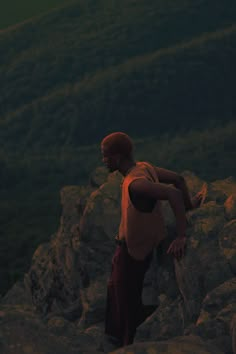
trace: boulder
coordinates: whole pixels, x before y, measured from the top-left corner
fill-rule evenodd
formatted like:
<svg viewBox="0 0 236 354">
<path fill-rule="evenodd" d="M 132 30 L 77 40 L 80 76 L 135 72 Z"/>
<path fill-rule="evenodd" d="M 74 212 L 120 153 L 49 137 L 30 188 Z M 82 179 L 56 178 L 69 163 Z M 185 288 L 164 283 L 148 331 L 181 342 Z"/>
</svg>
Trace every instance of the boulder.
<svg viewBox="0 0 236 354">
<path fill-rule="evenodd" d="M 35 353 L 65 352 L 96 353 L 103 336 L 107 283 L 111 270 L 111 262 L 116 245 L 114 239 L 118 231 L 120 216 L 120 204 L 122 176 L 117 172 L 107 175 L 103 169 L 95 173 L 88 186 L 66 186 L 61 191 L 62 212 L 58 230 L 47 242 L 40 245 L 35 251 L 29 271 L 25 274 L 24 281 L 16 283 L 1 300 L 2 318 L 12 318 L 1 327 L 0 344 L 1 352 L 8 354 L 12 350 L 20 354 L 30 353 L 33 349 Z M 153 311 L 137 329 L 133 346 L 121 349 L 120 353 L 132 352 L 139 353 L 160 353 L 164 350 L 171 354 L 177 347 L 179 353 L 221 353 L 227 347 L 227 354 L 231 354 L 235 343 L 235 323 L 234 319 L 235 307 L 235 219 L 228 206 L 228 198 L 234 194 L 236 183 L 231 179 L 208 183 L 209 192 L 205 203 L 199 208 L 186 213 L 188 223 L 187 234 L 187 244 L 184 257 L 178 260 L 166 253 L 169 246 L 176 236 L 174 213 L 167 202 L 162 203 L 166 226 L 166 237 L 154 251 L 154 255 L 149 269 L 144 279 L 143 302 L 146 307 L 156 305 Z M 184 171 L 184 175 L 191 194 L 195 194 L 205 182 L 190 172 Z M 36 327 L 43 333 L 36 339 L 33 331 Z M 24 325 L 26 329 L 26 337 L 21 339 L 23 331 Z M 27 343 L 27 334 L 29 346 L 24 347 Z M 21 326 L 18 324 L 19 315 Z"/>
<path fill-rule="evenodd" d="M 232 350 L 231 338 L 232 334 L 230 329 L 230 325 L 236 311 L 236 278 L 232 278 L 211 291 L 207 294 L 203 300 L 200 314 L 194 326 L 185 331 L 185 333 L 189 333 L 200 336 L 204 339 L 209 341 L 213 343 L 223 350 L 227 348 L 227 352 L 231 352 Z"/>
<path fill-rule="evenodd" d="M 224 204 L 225 211 L 225 215 L 228 220 L 236 219 L 236 194 L 232 195 L 230 195 L 227 199 Z"/>
<path fill-rule="evenodd" d="M 61 354 L 86 354 L 93 353 L 96 349 L 96 343 L 91 335 L 79 332 L 73 324 L 60 317 L 50 319 L 48 322 L 42 320 L 41 316 L 25 305 L 0 305 L 0 350 L 1 354 L 50 354 L 54 353 Z"/>
<path fill-rule="evenodd" d="M 232 338 L 232 349 L 234 354 L 236 354 L 236 313 L 235 313 L 232 318 L 230 325 L 230 331 Z"/>
<path fill-rule="evenodd" d="M 225 353 L 213 345 L 208 343 L 197 336 L 191 335 L 193 336 L 180 336 L 164 341 L 153 342 L 143 343 L 136 343 L 117 350 L 110 353 L 111 354 L 201 354 L 223 354 Z"/>
<path fill-rule="evenodd" d="M 219 243 L 220 249 L 225 258 L 225 259 L 229 264 L 232 272 L 236 275 L 236 235 L 236 219 L 234 219 L 227 223 L 226 223 L 219 235 Z"/>
</svg>

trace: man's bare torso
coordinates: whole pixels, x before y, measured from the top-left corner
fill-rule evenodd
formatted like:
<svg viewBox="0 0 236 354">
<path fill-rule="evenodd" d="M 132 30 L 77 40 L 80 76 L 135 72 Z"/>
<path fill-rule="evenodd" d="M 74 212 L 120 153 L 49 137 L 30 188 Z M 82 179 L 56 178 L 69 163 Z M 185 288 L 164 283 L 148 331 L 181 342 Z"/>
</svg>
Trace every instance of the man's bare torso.
<svg viewBox="0 0 236 354">
<path fill-rule="evenodd" d="M 135 207 L 135 208 L 141 212 L 152 212 L 153 209 L 156 203 L 156 201 L 157 200 L 144 197 L 136 196 L 129 190 L 129 195 L 132 202 Z"/>
</svg>

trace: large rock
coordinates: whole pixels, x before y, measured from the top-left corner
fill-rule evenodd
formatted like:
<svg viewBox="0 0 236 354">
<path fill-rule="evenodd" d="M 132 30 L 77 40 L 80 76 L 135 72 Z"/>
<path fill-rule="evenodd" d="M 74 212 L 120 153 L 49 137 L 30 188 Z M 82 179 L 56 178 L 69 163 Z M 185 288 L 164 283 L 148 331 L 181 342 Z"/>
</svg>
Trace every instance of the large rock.
<svg viewBox="0 0 236 354">
<path fill-rule="evenodd" d="M 91 335 L 83 333 L 80 333 L 74 324 L 62 318 L 58 317 L 51 318 L 48 322 L 42 320 L 41 316 L 26 306 L 12 305 L 0 305 L 0 350 L 1 354 L 50 354 L 54 353 L 59 354 L 90 354 L 96 351 L 96 343 Z"/>
<path fill-rule="evenodd" d="M 232 318 L 230 325 L 230 329 L 232 338 L 232 345 L 233 353 L 236 354 L 236 313 L 235 313 Z"/>
<path fill-rule="evenodd" d="M 216 345 L 223 350 L 226 349 L 229 353 L 232 349 L 231 338 L 232 334 L 230 328 L 231 322 L 236 312 L 236 278 L 232 278 L 211 291 L 207 294 L 202 303 L 201 310 L 199 317 L 193 326 L 190 327 L 189 330 L 186 329 L 185 333 L 189 333 L 201 336 L 204 339 Z"/>
<path fill-rule="evenodd" d="M 225 353 L 213 345 L 210 344 L 204 341 L 198 336 L 179 336 L 172 339 L 164 341 L 143 343 L 136 343 L 117 350 L 110 353 L 115 354 L 223 354 Z"/>
<path fill-rule="evenodd" d="M 236 219 L 236 194 L 232 195 L 230 195 L 227 199 L 224 204 L 225 210 L 225 214 L 227 219 L 229 220 Z"/>
<path fill-rule="evenodd" d="M 153 341 L 166 340 L 174 336 L 182 335 L 184 330 L 183 302 L 180 296 L 175 299 L 174 301 L 168 298 L 166 295 L 163 294 L 159 296 L 159 304 L 158 311 L 156 311 L 143 322 L 138 328 L 136 332 L 135 341 L 133 342 L 149 341 Z"/>
<path fill-rule="evenodd" d="M 86 352 L 86 342 L 89 352 L 94 353 L 103 336 L 107 283 L 111 269 L 111 261 L 115 248 L 114 238 L 118 231 L 120 216 L 120 185 L 123 177 L 117 172 L 108 175 L 101 168 L 90 176 L 90 186 L 68 186 L 61 190 L 62 213 L 58 230 L 48 241 L 37 248 L 33 256 L 31 266 L 22 283 L 18 282 L 1 300 L 5 319 L 10 313 L 10 306 L 17 306 L 17 310 L 11 313 L 12 319 L 21 315 L 21 323 L 33 328 L 35 320 L 45 331 L 45 326 L 52 336 L 50 351 L 54 351 L 62 336 L 67 338 L 60 350 L 69 353 L 73 353 L 74 348 L 78 349 L 79 345 L 74 339 L 77 335 L 80 340 L 80 353 Z M 203 206 L 186 214 L 188 223 L 186 252 L 184 258 L 177 260 L 171 255 L 166 254 L 169 245 L 176 236 L 174 215 L 168 202 L 162 202 L 167 229 L 167 235 L 154 252 L 154 257 L 144 280 L 143 301 L 145 305 L 157 304 L 157 308 L 137 329 L 134 347 L 128 349 L 140 352 L 161 352 L 162 348 L 168 348 L 168 353 L 172 353 L 177 344 L 181 353 L 217 353 L 213 347 L 227 348 L 227 354 L 232 354 L 232 348 L 235 344 L 235 324 L 233 315 L 235 311 L 233 278 L 235 277 L 235 221 L 232 207 L 227 207 L 227 200 L 234 194 L 236 186 L 235 181 L 231 178 L 223 181 L 217 181 L 208 184 L 209 193 Z M 12 328 L 13 332 L 8 333 L 8 339 L 4 341 L 5 331 L 0 338 L 0 344 L 4 349 L 3 354 L 10 354 L 10 343 L 17 343 L 22 333 L 11 320 L 3 329 Z M 191 194 L 198 192 L 204 181 L 186 170 L 184 175 Z M 39 336 L 35 353 L 47 352 Z M 18 353 L 26 354 L 32 349 L 27 348 Z M 175 336 L 180 336 L 177 342 L 172 341 Z M 29 333 L 29 344 L 33 341 Z M 27 322 L 31 318 L 28 314 L 34 318 L 31 322 Z M 28 305 L 26 314 L 24 307 Z"/>
<path fill-rule="evenodd" d="M 236 219 L 234 219 L 227 223 L 222 230 L 219 236 L 219 240 L 220 248 L 226 260 L 229 264 L 233 273 L 236 275 Z"/>
</svg>

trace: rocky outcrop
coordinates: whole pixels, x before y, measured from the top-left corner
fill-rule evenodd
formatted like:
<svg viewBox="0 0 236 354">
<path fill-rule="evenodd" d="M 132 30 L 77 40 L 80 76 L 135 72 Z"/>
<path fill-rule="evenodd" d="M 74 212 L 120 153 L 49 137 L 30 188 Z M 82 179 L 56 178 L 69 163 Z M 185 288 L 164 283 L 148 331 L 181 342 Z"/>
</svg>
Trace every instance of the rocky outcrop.
<svg viewBox="0 0 236 354">
<path fill-rule="evenodd" d="M 225 354 L 220 349 L 203 341 L 200 337 L 191 335 L 192 336 L 178 336 L 166 341 L 161 341 L 155 342 L 151 341 L 148 343 L 137 343 L 112 352 L 112 353 L 117 354 L 178 354 L 194 354 L 192 353 L 201 354 Z"/>
<path fill-rule="evenodd" d="M 23 281 L 18 281 L 0 301 L 0 320 L 1 324 L 0 341 L 0 353 L 7 354 L 14 349 L 17 354 L 50 352 L 65 353 L 95 353 L 103 336 L 107 281 L 111 270 L 111 260 L 115 249 L 114 238 L 118 231 L 120 216 L 120 186 L 122 179 L 120 174 L 116 172 L 108 175 L 106 170 L 100 167 L 90 176 L 90 184 L 86 186 L 66 186 L 61 191 L 62 213 L 58 230 L 47 243 L 41 244 L 34 253 L 31 266 Z M 165 353 L 175 353 L 174 349 L 178 346 L 179 353 L 219 353 L 232 354 L 235 349 L 236 271 L 236 249 L 235 245 L 236 223 L 235 207 L 236 183 L 231 177 L 225 180 L 208 183 L 208 196 L 203 206 L 186 214 L 188 223 L 186 252 L 184 258 L 178 260 L 165 253 L 175 236 L 175 218 L 167 202 L 162 202 L 167 228 L 167 236 L 155 251 L 152 263 L 145 277 L 143 293 L 143 301 L 145 305 L 158 304 L 157 309 L 138 327 L 133 345 L 121 349 L 115 353 Z M 204 182 L 191 172 L 185 171 L 183 175 L 192 194 L 196 193 Z M 43 334 L 36 338 L 36 330 Z"/>
</svg>

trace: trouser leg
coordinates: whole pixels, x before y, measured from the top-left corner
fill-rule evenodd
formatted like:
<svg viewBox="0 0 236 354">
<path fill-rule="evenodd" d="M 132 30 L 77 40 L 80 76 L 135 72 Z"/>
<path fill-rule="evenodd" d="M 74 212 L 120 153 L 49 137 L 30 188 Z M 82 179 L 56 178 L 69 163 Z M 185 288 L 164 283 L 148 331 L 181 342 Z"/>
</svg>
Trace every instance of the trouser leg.
<svg viewBox="0 0 236 354">
<path fill-rule="evenodd" d="M 128 249 L 124 246 L 119 246 L 118 245 L 112 260 L 112 270 L 110 278 L 107 285 L 106 315 L 105 322 L 105 333 L 116 338 L 124 345 L 132 344 L 135 334 L 137 326 L 142 322 L 143 315 L 142 292 L 144 276 L 151 262 L 151 254 L 143 261 L 138 261 L 134 259 L 128 254 Z"/>
</svg>

